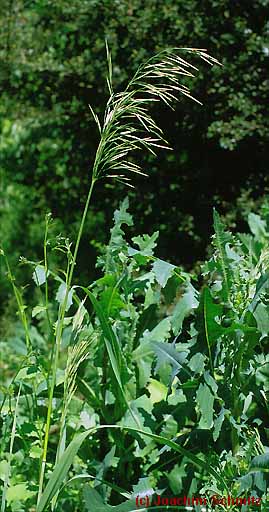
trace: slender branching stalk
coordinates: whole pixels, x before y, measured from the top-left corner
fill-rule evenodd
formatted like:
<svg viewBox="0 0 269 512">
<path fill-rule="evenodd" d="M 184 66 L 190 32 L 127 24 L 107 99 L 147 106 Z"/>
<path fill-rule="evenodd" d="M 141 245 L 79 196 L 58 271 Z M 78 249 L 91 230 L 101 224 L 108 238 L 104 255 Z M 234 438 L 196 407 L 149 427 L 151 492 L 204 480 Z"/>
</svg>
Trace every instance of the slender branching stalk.
<svg viewBox="0 0 269 512">
<path fill-rule="evenodd" d="M 27 317 L 26 312 L 25 314 L 26 307 L 24 303 L 22 294 L 20 290 L 16 285 L 14 276 L 12 273 L 9 263 L 8 258 L 5 253 L 3 249 L 0 249 L 0 256 L 3 256 L 6 266 L 7 271 L 7 275 L 12 287 L 13 291 L 17 304 L 19 316 L 25 333 L 25 338 L 27 349 L 29 355 L 31 348 L 31 344 L 30 335 Z"/>
<path fill-rule="evenodd" d="M 58 365 L 60 347 L 64 324 L 65 313 L 73 275 L 79 246 L 88 210 L 94 184 L 94 180 L 92 179 L 80 226 L 75 247 L 74 253 L 70 267 L 68 270 L 66 280 L 66 289 L 63 302 L 59 306 L 59 310 L 56 330 L 55 339 L 55 350 L 54 359 L 52 367 L 52 377 L 49 389 L 49 401 L 48 406 L 44 440 L 42 458 L 39 482 L 38 501 L 40 500 L 42 493 L 45 470 L 47 455 L 50 425 L 52 411 L 52 407 L 55 384 L 56 384 L 56 376 Z"/>
<path fill-rule="evenodd" d="M 164 50 L 156 55 L 140 66 L 128 84 L 123 92 L 114 92 L 112 80 L 112 66 L 111 55 L 107 47 L 108 72 L 107 81 L 110 96 L 105 109 L 104 118 L 102 124 L 90 106 L 92 113 L 100 134 L 100 141 L 96 153 L 92 171 L 90 185 L 83 213 L 72 258 L 66 274 L 66 287 L 63 301 L 59 307 L 54 344 L 54 357 L 52 366 L 48 406 L 39 483 L 38 502 L 41 498 L 46 464 L 49 434 L 56 375 L 66 310 L 80 243 L 95 183 L 104 178 L 112 178 L 133 188 L 128 173 L 146 175 L 139 166 L 133 160 L 133 152 L 145 149 L 154 154 L 157 148 L 169 149 L 169 145 L 164 138 L 162 130 L 155 122 L 149 113 L 149 108 L 153 103 L 161 101 L 171 108 L 178 97 L 178 92 L 196 101 L 186 86 L 179 83 L 180 77 L 192 77 L 197 68 L 177 55 L 183 49 L 186 53 L 194 53 L 211 65 L 218 62 L 208 55 L 205 50 L 188 48 L 182 49 Z"/>
</svg>

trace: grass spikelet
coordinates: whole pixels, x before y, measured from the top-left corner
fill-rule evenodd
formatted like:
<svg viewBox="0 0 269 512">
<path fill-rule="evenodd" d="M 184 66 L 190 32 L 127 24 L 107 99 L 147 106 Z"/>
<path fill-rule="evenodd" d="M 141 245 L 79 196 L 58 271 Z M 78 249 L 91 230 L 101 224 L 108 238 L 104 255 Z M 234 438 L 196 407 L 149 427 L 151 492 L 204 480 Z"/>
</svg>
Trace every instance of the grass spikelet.
<svg viewBox="0 0 269 512">
<path fill-rule="evenodd" d="M 178 48 L 161 51 L 139 67 L 133 77 L 129 82 L 124 91 L 114 93 L 112 83 L 112 59 L 107 45 L 108 72 L 107 81 L 110 95 L 104 113 L 103 123 L 102 124 L 90 106 L 91 111 L 100 131 L 100 141 L 97 151 L 93 171 L 93 180 L 96 181 L 103 178 L 112 178 L 127 185 L 132 186 L 129 181 L 122 173 L 133 173 L 145 175 L 141 168 L 130 159 L 134 151 L 144 149 L 156 155 L 155 148 L 170 149 L 161 129 L 156 123 L 149 112 L 150 106 L 155 102 L 162 102 L 173 109 L 181 94 L 195 101 L 201 103 L 191 93 L 189 88 L 180 82 L 181 77 L 195 77 L 193 73 L 199 70 L 177 54 L 183 50 L 188 53 L 194 54 L 211 65 L 218 64 L 217 60 L 208 55 L 205 50 L 201 49 Z"/>
</svg>

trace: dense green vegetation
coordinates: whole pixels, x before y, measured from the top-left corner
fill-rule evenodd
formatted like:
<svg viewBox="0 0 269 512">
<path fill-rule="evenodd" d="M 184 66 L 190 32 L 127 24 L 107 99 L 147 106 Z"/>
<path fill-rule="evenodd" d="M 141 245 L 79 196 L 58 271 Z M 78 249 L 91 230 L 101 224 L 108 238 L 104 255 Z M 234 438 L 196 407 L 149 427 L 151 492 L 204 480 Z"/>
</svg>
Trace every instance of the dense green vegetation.
<svg viewBox="0 0 269 512">
<path fill-rule="evenodd" d="M 128 243 L 124 232 L 133 222 L 126 199 L 115 213 L 109 244 L 98 262 L 103 276 L 86 288 L 72 290 L 65 320 L 51 421 L 47 467 L 49 480 L 39 512 L 58 494 L 58 510 L 108 512 L 111 506 L 124 501 L 125 505 L 114 510 L 136 511 L 135 497 L 164 492 L 165 496 L 203 496 L 238 497 L 250 496 L 262 499 L 261 511 L 267 511 L 266 496 L 268 481 L 268 381 L 269 369 L 268 346 L 268 311 L 269 289 L 268 265 L 269 209 L 264 207 L 264 218 L 249 214 L 250 234 L 230 235 L 215 211 L 212 256 L 203 267 L 203 287 L 199 293 L 190 276 L 156 256 L 158 233 L 134 237 Z M 10 371 L 15 376 L 8 387 L 2 387 L 2 459 L 0 469 L 3 482 L 9 467 L 10 475 L 7 493 L 7 510 L 17 511 L 34 510 L 41 454 L 47 390 L 46 376 L 50 368 L 51 348 L 47 310 L 42 301 L 31 311 L 33 319 L 28 329 L 32 350 L 27 352 L 24 334 L 18 328 L 16 336 L 2 342 L 4 381 L 9 380 Z M 33 277 L 40 291 L 46 286 L 44 265 L 34 266 Z M 55 453 L 61 452 L 59 437 L 62 426 L 70 444 L 55 467 Z M 55 300 L 63 301 L 64 287 L 62 281 Z M 56 314 L 54 303 L 49 303 L 50 319 Z M 9 456 L 12 423 L 16 429 L 11 438 L 14 442 Z M 255 506 L 244 506 L 241 510 L 258 510 Z M 68 484 L 63 485 L 68 473 Z M 54 278 L 51 271 L 49 282 Z"/>
<path fill-rule="evenodd" d="M 4 9 L 0 16 L 0 56 L 2 67 L 0 79 L 0 224 L 0 352 L 0 493 L 1 512 L 81 512 L 146 511 L 153 496 L 164 496 L 163 509 L 185 510 L 186 503 L 169 501 L 174 496 L 206 498 L 209 510 L 237 510 L 242 499 L 241 511 L 268 510 L 269 456 L 268 412 L 269 372 L 268 340 L 269 322 L 269 203 L 266 191 L 268 121 L 264 113 L 269 84 L 265 72 L 269 51 L 267 44 L 266 0 L 234 5 L 226 0 L 207 2 L 113 1 L 3 1 Z M 222 61 L 223 67 L 205 51 L 205 46 Z M 195 503 L 193 510 L 200 512 L 202 503 Z M 203 49 L 177 48 L 184 45 Z M 167 151 L 170 142 L 176 151 Z"/>
<path fill-rule="evenodd" d="M 175 262 L 191 267 L 198 258 L 202 259 L 211 230 L 213 205 L 229 215 L 230 222 L 244 230 L 250 202 L 264 192 L 268 170 L 266 143 L 268 139 L 268 117 L 266 111 L 268 96 L 268 0 L 247 0 L 243 2 L 184 0 L 121 1 L 107 0 L 31 0 L 2 0 L 0 18 L 0 54 L 1 64 L 0 87 L 0 169 L 4 194 L 0 206 L 1 225 L 6 243 L 16 257 L 25 252 L 26 246 L 37 254 L 40 246 L 40 231 L 38 223 L 42 222 L 45 212 L 50 211 L 74 234 L 78 220 L 76 214 L 86 198 L 88 174 L 98 140 L 88 103 L 99 113 L 103 111 L 106 95 L 105 36 L 109 42 L 114 64 L 114 83 L 116 90 L 124 85 L 140 63 L 155 52 L 171 46 L 191 46 L 204 47 L 223 63 L 223 67 L 215 67 L 205 81 L 203 68 L 193 83 L 193 94 L 206 104 L 206 109 L 191 103 L 180 102 L 170 114 L 162 106 L 155 111 L 155 118 L 165 129 L 167 139 L 175 150 L 167 156 L 160 153 L 158 159 L 140 153 L 141 164 L 152 177 L 130 195 L 136 225 L 140 231 L 161 230 L 160 250 L 163 257 L 169 258 L 173 250 Z M 123 193 L 122 189 L 108 186 L 107 194 L 100 189 L 96 196 L 94 221 L 86 232 L 99 243 L 107 241 L 104 230 Z M 89 237 L 85 235 L 83 246 L 84 254 L 88 254 Z M 167 215 L 167 203 L 170 207 L 169 219 Z M 178 247 L 174 251 L 174 239 Z"/>
</svg>

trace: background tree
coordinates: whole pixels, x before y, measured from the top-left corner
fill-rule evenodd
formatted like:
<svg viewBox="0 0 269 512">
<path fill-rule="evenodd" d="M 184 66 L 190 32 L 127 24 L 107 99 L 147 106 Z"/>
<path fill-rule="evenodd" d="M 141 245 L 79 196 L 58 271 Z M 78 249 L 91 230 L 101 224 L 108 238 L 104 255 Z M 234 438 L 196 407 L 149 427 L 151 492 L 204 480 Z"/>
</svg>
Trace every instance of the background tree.
<svg viewBox="0 0 269 512">
<path fill-rule="evenodd" d="M 138 231 L 161 231 L 160 253 L 165 258 L 173 251 L 174 261 L 192 266 L 204 253 L 212 222 L 212 205 L 222 206 L 222 212 L 229 212 L 230 221 L 242 221 L 242 212 L 248 209 L 250 198 L 255 199 L 264 193 L 268 171 L 266 145 L 268 134 L 268 118 L 265 114 L 265 106 L 268 99 L 268 22 L 266 16 L 269 0 L 258 0 L 233 3 L 228 0 L 207 1 L 159 0 L 143 1 L 79 0 L 46 0 L 24 1 L 2 0 L 0 19 L 0 55 L 1 61 L 0 100 L 1 237 L 5 242 L 7 250 L 17 256 L 25 251 L 26 245 L 36 252 L 42 233 L 40 225 L 48 208 L 64 222 L 58 228 L 71 234 L 77 222 L 76 212 L 85 198 L 89 171 L 98 136 L 88 105 L 92 104 L 98 113 L 107 98 L 106 77 L 105 36 L 109 43 L 113 55 L 115 88 L 120 87 L 146 57 L 167 46 L 189 46 L 204 47 L 222 62 L 223 68 L 216 67 L 211 74 L 206 67 L 195 81 L 193 94 L 205 103 L 204 107 L 182 100 L 173 113 L 162 107 L 154 110 L 155 119 L 164 127 L 174 152 L 161 154 L 157 158 L 140 156 L 151 178 L 130 195 Z M 105 214 L 98 214 L 98 202 L 87 231 L 93 240 L 91 248 L 104 242 L 103 225 L 111 220 L 112 213 L 123 191 L 108 184 L 105 198 L 100 188 L 99 199 Z M 82 252 L 79 270 L 87 272 Z M 87 236 L 83 242 L 88 253 L 89 240 Z"/>
</svg>

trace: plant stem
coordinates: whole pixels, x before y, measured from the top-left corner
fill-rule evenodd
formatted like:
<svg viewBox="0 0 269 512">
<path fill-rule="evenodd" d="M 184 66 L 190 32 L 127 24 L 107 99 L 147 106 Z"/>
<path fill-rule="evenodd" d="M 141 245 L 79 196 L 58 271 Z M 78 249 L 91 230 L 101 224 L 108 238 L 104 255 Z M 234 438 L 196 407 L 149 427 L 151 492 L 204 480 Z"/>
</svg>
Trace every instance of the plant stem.
<svg viewBox="0 0 269 512">
<path fill-rule="evenodd" d="M 19 289 L 16 285 L 15 282 L 15 278 L 12 273 L 11 270 L 7 256 L 6 256 L 4 252 L 3 254 L 5 261 L 8 274 L 8 279 L 10 280 L 16 301 L 17 302 L 19 315 L 25 332 L 25 337 L 27 349 L 28 353 L 29 353 L 31 348 L 30 335 L 29 330 L 28 323 L 25 311 L 26 308 L 23 301 L 22 295 Z"/>
<path fill-rule="evenodd" d="M 49 213 L 46 217 L 45 227 L 44 246 L 44 257 L 45 277 L 45 304 L 47 321 L 50 334 L 53 333 L 53 330 L 50 318 L 49 311 L 48 289 L 48 257 L 47 252 L 48 236 L 49 224 L 50 220 Z"/>
<path fill-rule="evenodd" d="M 55 385 L 56 383 L 56 375 L 58 366 L 59 354 L 64 323 L 65 314 L 68 297 L 70 290 L 75 266 L 79 247 L 88 211 L 93 189 L 95 182 L 94 178 L 92 178 L 80 225 L 78 233 L 74 252 L 70 269 L 67 273 L 65 296 L 63 302 L 59 307 L 58 318 L 55 339 L 55 355 L 52 370 L 52 376 L 49 394 L 49 401 L 48 406 L 44 441 L 41 465 L 39 482 L 39 486 L 37 503 L 39 503 L 42 494 L 44 477 L 46 464 L 49 434 L 52 410 L 52 405 Z"/>
<path fill-rule="evenodd" d="M 232 399 L 233 403 L 232 414 L 235 421 L 239 424 L 240 418 L 241 409 L 240 402 L 240 390 L 242 389 L 241 374 L 241 367 L 242 359 L 240 358 L 235 364 L 234 373 L 234 377 L 232 385 Z M 232 449 L 233 455 L 236 455 L 240 447 L 240 441 L 238 431 L 234 425 L 232 425 L 231 439 L 232 445 Z M 240 348 L 240 336 L 241 335 L 237 334 L 237 339 L 238 351 Z"/>
<path fill-rule="evenodd" d="M 2 497 L 1 508 L 1 512 L 5 512 L 6 499 L 6 495 L 9 483 L 10 476 L 11 470 L 11 462 L 15 437 L 16 431 L 17 416 L 19 403 L 20 395 L 22 386 L 22 382 L 20 384 L 17 396 L 15 408 L 11 435 L 10 442 L 10 446 L 8 456 L 7 467 L 7 471 L 5 475 L 4 485 Z"/>
<path fill-rule="evenodd" d="M 240 442 L 238 432 L 235 426 L 233 424 L 232 426 L 231 437 L 232 447 L 232 451 L 233 455 L 236 455 L 240 447 Z M 234 419 L 237 423 L 240 417 L 240 410 L 238 402 L 238 397 L 237 399 L 239 392 L 235 387 L 235 391 L 233 393 L 233 398 L 234 404 L 232 412 Z"/>
</svg>

